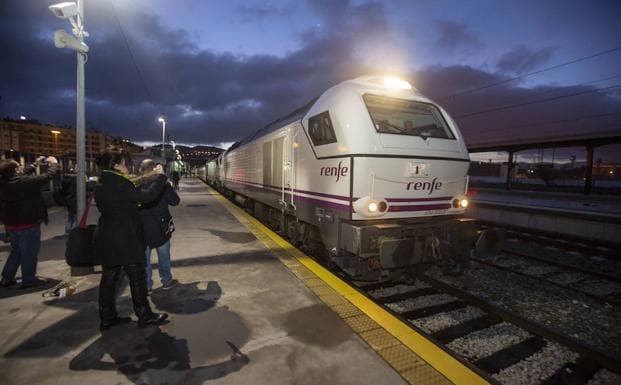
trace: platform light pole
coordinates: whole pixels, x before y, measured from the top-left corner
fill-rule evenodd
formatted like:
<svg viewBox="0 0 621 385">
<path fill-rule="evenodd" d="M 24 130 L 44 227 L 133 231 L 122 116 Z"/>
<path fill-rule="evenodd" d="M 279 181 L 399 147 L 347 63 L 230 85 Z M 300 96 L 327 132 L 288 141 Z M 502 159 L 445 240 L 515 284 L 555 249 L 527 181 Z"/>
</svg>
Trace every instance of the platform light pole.
<svg viewBox="0 0 621 385">
<path fill-rule="evenodd" d="M 165 135 L 166 121 L 164 116 L 162 115 L 161 114 L 158 118 L 158 121 L 162 123 L 162 156 L 166 161 L 165 154 Z"/>
<path fill-rule="evenodd" d="M 60 151 L 59 150 L 58 135 L 62 134 L 61 133 L 61 131 L 57 130 L 51 130 L 50 133 L 53 134 L 54 138 L 54 147 L 55 154 L 53 155 L 59 155 Z"/>
<path fill-rule="evenodd" d="M 56 16 L 63 19 L 68 19 L 72 26 L 73 37 L 63 30 L 54 31 L 54 43 L 57 48 L 70 48 L 76 51 L 77 59 L 77 66 L 76 89 L 77 98 L 76 103 L 76 136 L 77 206 L 77 216 L 81 217 L 85 207 L 86 198 L 85 167 L 85 101 L 84 94 L 85 85 L 84 66 L 89 48 L 84 42 L 84 38 L 89 36 L 84 27 L 84 0 L 77 0 L 77 2 L 65 2 L 56 4 L 49 6 L 50 11 Z"/>
<path fill-rule="evenodd" d="M 75 2 L 65 2 L 54 4 L 49 6 L 50 11 L 58 18 L 69 20 L 72 26 L 73 37 L 65 31 L 60 29 L 54 32 L 54 43 L 57 48 L 69 48 L 75 50 L 77 56 L 76 97 L 76 167 L 77 217 L 80 218 L 83 214 L 86 203 L 86 175 L 85 170 L 86 166 L 85 153 L 85 83 L 84 68 L 87 58 L 87 54 L 89 47 L 84 42 L 84 38 L 89 36 L 88 32 L 84 29 L 84 0 L 78 0 Z M 78 275 L 82 273 L 74 273 L 74 268 L 72 268 L 72 275 Z M 93 270 L 89 268 L 89 271 L 85 271 L 86 274 Z"/>
</svg>

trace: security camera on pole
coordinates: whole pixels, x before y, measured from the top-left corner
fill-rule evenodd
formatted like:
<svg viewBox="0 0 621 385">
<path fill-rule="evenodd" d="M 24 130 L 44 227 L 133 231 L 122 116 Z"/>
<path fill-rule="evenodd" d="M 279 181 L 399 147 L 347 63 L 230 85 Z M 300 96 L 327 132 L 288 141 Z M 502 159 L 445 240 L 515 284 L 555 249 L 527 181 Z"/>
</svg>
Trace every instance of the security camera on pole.
<svg viewBox="0 0 621 385">
<path fill-rule="evenodd" d="M 77 206 L 77 214 L 79 219 L 84 211 L 86 202 L 85 147 L 85 110 L 84 85 L 85 81 L 84 72 L 84 66 L 87 59 L 87 52 L 90 50 L 83 40 L 90 35 L 84 30 L 84 7 L 83 0 L 78 0 L 75 2 L 63 2 L 49 6 L 50 10 L 57 18 L 68 19 L 72 26 L 73 37 L 63 30 L 54 31 L 54 43 L 57 48 L 69 48 L 77 51 L 77 80 L 76 91 L 77 95 L 76 114 L 76 136 Z M 72 268 L 72 275 L 80 275 L 92 272 L 92 268 Z"/>
</svg>

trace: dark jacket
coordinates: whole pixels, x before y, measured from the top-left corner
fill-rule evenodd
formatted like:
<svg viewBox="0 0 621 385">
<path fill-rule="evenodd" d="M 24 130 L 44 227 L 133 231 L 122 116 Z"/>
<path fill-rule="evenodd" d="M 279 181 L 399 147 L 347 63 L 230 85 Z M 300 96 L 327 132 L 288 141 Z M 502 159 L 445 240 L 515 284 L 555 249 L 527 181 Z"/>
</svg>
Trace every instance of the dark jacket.
<svg viewBox="0 0 621 385">
<path fill-rule="evenodd" d="M 168 206 L 175 206 L 179 204 L 180 198 L 170 184 L 166 182 L 166 185 L 158 196 L 156 200 L 141 205 L 139 211 L 142 220 L 145 240 L 146 244 L 151 248 L 155 248 L 160 246 L 167 242 L 170 238 L 170 234 L 166 234 L 165 231 L 172 216 L 169 211 Z M 138 187 L 141 189 L 149 189 L 155 181 L 148 181 Z"/>
<path fill-rule="evenodd" d="M 52 179 L 58 170 L 58 164 L 49 164 L 46 173 L 39 175 L 27 175 L 15 176 L 9 179 L 0 179 L 0 194 L 2 198 L 4 208 L 3 223 L 6 225 L 21 225 L 41 223 L 41 222 L 48 223 L 48 218 L 47 207 L 43 198 L 41 188 Z"/>
<path fill-rule="evenodd" d="M 68 213 L 75 215 L 77 211 L 77 174 L 66 174 L 62 176 L 61 188 L 60 190 L 62 197 L 62 203 L 67 209 Z"/>
<path fill-rule="evenodd" d="M 151 185 L 147 188 L 139 189 L 135 187 L 133 183 L 122 175 L 109 171 L 104 171 L 101 176 L 100 183 L 95 190 L 95 200 L 101 215 L 99 219 L 96 236 L 95 253 L 100 258 L 103 266 L 115 266 L 139 263 L 146 264 L 145 252 L 146 246 L 143 235 L 142 223 L 138 210 L 138 203 L 146 203 L 155 200 L 167 183 L 165 175 L 158 175 Z"/>
</svg>

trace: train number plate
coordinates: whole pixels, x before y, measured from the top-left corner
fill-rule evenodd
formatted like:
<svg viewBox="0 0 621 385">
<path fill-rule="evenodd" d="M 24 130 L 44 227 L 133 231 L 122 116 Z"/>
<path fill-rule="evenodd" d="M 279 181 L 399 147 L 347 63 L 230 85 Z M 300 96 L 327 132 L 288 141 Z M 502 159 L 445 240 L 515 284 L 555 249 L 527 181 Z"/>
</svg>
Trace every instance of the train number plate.
<svg viewBox="0 0 621 385">
<path fill-rule="evenodd" d="M 425 176 L 427 175 L 428 164 L 424 163 L 421 163 L 409 162 L 407 168 L 406 172 L 406 176 L 410 177 Z"/>
</svg>

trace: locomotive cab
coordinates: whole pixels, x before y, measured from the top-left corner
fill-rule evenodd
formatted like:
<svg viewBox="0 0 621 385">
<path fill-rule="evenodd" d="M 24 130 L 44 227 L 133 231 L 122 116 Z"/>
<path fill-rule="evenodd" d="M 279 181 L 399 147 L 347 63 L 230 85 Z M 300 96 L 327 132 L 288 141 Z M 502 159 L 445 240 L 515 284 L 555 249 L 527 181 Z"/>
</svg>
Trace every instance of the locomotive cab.
<svg viewBox="0 0 621 385">
<path fill-rule="evenodd" d="M 468 180 L 469 157 L 463 138 L 455 123 L 445 111 L 406 82 L 391 78 L 369 76 L 343 82 L 329 89 L 306 105 L 270 123 L 231 147 L 212 165 L 207 167 L 208 179 L 228 196 L 308 250 L 317 250 L 355 279 L 372 280 L 384 279 L 446 256 L 465 261 L 477 235 L 471 220 L 464 218 Z"/>
<path fill-rule="evenodd" d="M 474 245 L 477 235 L 472 221 L 463 217 L 467 203 L 466 193 L 468 181 L 469 156 L 462 136 L 455 123 L 446 112 L 407 83 L 378 77 L 363 77 L 342 83 L 329 90 L 317 100 L 302 122 L 310 139 L 315 156 L 327 164 L 318 174 L 330 176 L 337 173 L 347 187 L 351 208 L 348 219 L 341 217 L 337 227 L 321 224 L 323 240 L 334 252 L 334 261 L 342 268 L 359 279 L 374 279 L 404 267 L 418 266 L 444 255 L 459 261 L 465 261 Z M 323 184 L 331 185 L 339 181 L 326 178 Z"/>
</svg>

